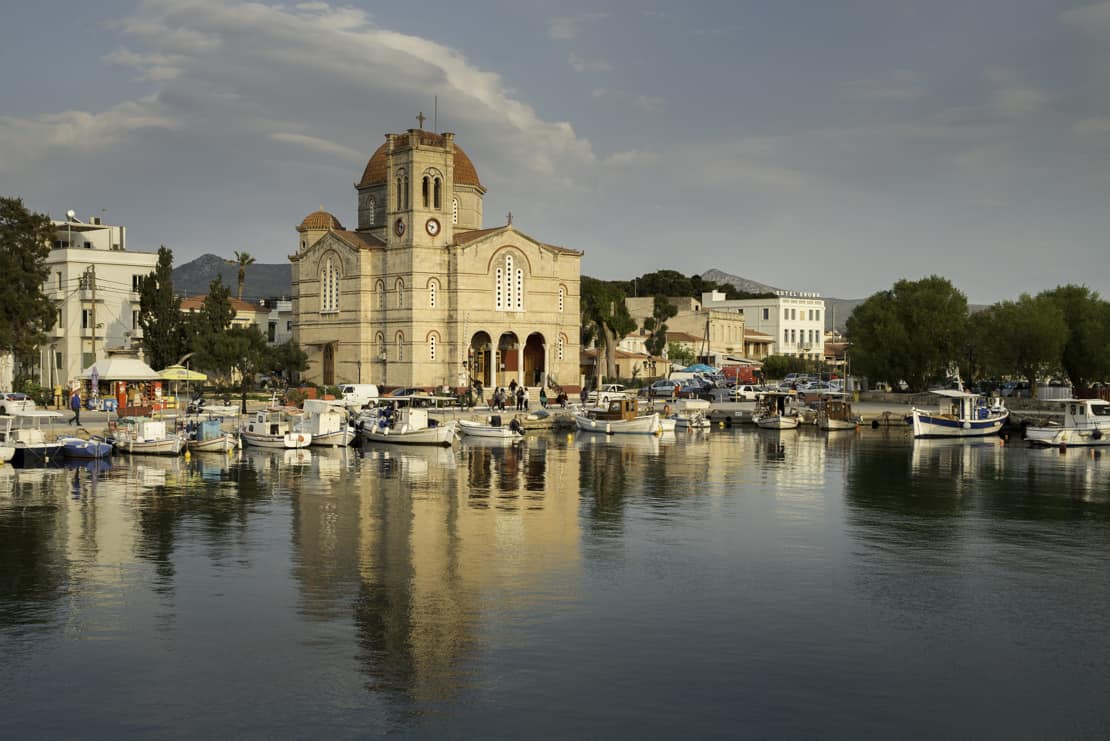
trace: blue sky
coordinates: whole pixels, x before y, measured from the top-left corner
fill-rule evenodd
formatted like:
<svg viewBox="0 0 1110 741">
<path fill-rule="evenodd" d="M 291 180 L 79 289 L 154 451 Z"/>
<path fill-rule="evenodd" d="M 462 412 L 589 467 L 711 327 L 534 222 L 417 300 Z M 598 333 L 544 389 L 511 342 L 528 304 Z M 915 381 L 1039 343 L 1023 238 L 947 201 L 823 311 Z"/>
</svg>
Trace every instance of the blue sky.
<svg viewBox="0 0 1110 741">
<path fill-rule="evenodd" d="M 264 262 L 279 262 L 296 248 L 295 224 L 322 204 L 349 227 L 355 222 L 354 182 L 386 132 L 411 128 L 439 97 L 439 129 L 454 131 L 487 186 L 485 225 L 501 224 L 511 209 L 516 227 L 541 239 L 584 250 L 583 273 L 620 279 L 667 267 L 693 273 L 716 268 L 781 287 L 845 297 L 864 297 L 901 279 L 945 274 L 975 302 L 986 303 L 1075 281 L 1110 297 L 1110 2 L 992 1 L 593 3 L 235 3 L 183 0 L 172 2 L 38 2 L 9 7 L 1 31 L 0 190 L 58 218 L 68 209 L 128 226 L 131 249 L 172 248 L 179 263 L 208 252 L 248 251 Z"/>
</svg>

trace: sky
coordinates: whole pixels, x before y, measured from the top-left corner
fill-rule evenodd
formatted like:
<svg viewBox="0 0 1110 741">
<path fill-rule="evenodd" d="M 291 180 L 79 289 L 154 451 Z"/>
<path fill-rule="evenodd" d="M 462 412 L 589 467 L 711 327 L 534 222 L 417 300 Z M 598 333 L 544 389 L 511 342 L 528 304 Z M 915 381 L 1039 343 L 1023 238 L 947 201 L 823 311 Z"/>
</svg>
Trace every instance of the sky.
<svg viewBox="0 0 1110 741">
<path fill-rule="evenodd" d="M 431 117 L 424 128 L 454 132 L 486 186 L 485 227 L 503 224 L 511 210 L 515 228 L 546 242 L 583 250 L 582 274 L 624 280 L 663 268 L 692 274 L 715 268 L 775 286 L 843 298 L 862 298 L 904 279 L 946 276 L 974 303 L 989 303 L 1076 282 L 1110 297 L 1110 1 L 966 0 L 600 2 L 242 3 L 201 0 L 39 2 L 6 6 L 0 34 L 0 193 L 59 219 L 69 209 L 127 227 L 130 250 L 172 249 L 178 265 L 205 253 L 249 252 L 261 262 L 281 262 L 297 248 L 296 224 L 321 205 L 353 229 L 356 203 L 353 184 L 386 134 L 416 127 L 420 111 Z"/>
</svg>

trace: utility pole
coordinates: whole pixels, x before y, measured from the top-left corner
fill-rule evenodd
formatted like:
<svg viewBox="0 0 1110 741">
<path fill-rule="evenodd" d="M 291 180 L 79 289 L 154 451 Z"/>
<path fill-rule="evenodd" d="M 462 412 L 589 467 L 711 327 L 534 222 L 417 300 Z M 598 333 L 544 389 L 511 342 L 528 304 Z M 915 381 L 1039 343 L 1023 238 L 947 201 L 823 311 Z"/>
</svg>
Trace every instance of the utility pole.
<svg viewBox="0 0 1110 741">
<path fill-rule="evenodd" d="M 96 286 L 95 265 L 90 265 L 88 269 L 88 280 L 91 291 L 92 306 L 91 311 L 91 318 L 92 336 L 91 340 L 92 344 L 92 360 L 95 365 L 96 359 L 96 333 L 97 329 L 96 310 Z"/>
</svg>

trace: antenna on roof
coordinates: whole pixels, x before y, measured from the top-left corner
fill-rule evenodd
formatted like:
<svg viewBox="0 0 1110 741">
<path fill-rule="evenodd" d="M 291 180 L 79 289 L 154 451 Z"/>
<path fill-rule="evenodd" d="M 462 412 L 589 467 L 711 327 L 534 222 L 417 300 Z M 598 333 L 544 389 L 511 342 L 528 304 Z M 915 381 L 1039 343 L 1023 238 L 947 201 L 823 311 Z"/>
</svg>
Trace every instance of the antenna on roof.
<svg viewBox="0 0 1110 741">
<path fill-rule="evenodd" d="M 439 133 L 438 122 L 438 94 L 434 98 L 433 123 L 433 130 L 435 133 Z"/>
</svg>

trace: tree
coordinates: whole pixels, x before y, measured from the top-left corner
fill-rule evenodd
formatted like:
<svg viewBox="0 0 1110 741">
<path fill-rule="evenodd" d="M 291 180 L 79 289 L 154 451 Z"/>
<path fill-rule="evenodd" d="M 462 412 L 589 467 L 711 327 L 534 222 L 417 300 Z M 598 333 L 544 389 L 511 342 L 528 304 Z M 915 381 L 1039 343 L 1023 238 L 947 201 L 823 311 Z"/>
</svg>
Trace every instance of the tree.
<svg viewBox="0 0 1110 741">
<path fill-rule="evenodd" d="M 667 345 L 666 333 L 668 328 L 665 321 L 677 314 L 677 308 L 663 296 L 655 296 L 653 315 L 645 319 L 643 327 L 650 334 L 645 343 L 646 350 L 649 354 L 657 356 L 662 355 Z"/>
<path fill-rule="evenodd" d="M 1017 373 L 1026 378 L 1035 399 L 1038 377 L 1059 367 L 1067 331 L 1063 313 L 1051 298 L 1043 294 L 1035 299 L 1024 293 L 1017 302 L 1005 301 L 994 305 L 982 313 L 985 318 L 976 320 L 977 330 L 988 366 L 997 374 Z"/>
<path fill-rule="evenodd" d="M 140 302 L 139 325 L 143 332 L 142 345 L 148 364 L 155 368 L 163 368 L 176 362 L 189 351 L 189 338 L 186 326 L 187 322 L 180 309 L 180 298 L 174 295 L 172 278 L 173 252 L 163 245 L 159 249 L 155 270 L 140 281 Z"/>
<path fill-rule="evenodd" d="M 239 252 L 234 252 L 235 260 L 230 260 L 227 262 L 238 265 L 238 286 L 237 299 L 242 300 L 246 274 L 246 268 L 255 263 L 255 259 L 246 252 Z"/>
<path fill-rule="evenodd" d="M 212 371 L 219 375 L 227 375 L 232 370 L 234 358 L 221 351 L 220 339 L 231 325 L 235 315 L 235 311 L 230 302 L 230 289 L 223 284 L 221 275 L 210 283 L 210 289 L 198 311 L 190 316 L 189 327 L 192 336 L 191 347 L 194 353 L 194 365 Z"/>
<path fill-rule="evenodd" d="M 265 337 L 255 324 L 242 327 L 232 327 L 212 337 L 211 355 L 221 367 L 237 373 L 240 379 L 242 413 L 246 415 L 246 393 L 256 374 L 269 368 L 271 364 L 271 352 Z"/>
<path fill-rule="evenodd" d="M 596 339 L 604 346 L 606 354 L 606 376 L 611 378 L 616 375 L 615 351 L 618 341 L 634 329 L 636 324 L 629 314 L 624 301 L 626 295 L 616 284 L 582 276 L 581 282 L 582 343 L 584 347 Z"/>
<path fill-rule="evenodd" d="M 885 380 L 893 385 L 904 379 L 911 391 L 924 391 L 932 380 L 944 377 L 948 369 L 962 355 L 968 314 L 966 297 L 946 279 L 937 275 L 917 281 L 900 280 L 889 290 L 874 294 L 856 308 L 847 323 L 848 334 L 853 344 L 853 361 L 856 369 L 873 378 Z"/>
<path fill-rule="evenodd" d="M 1100 299 L 1098 294 L 1084 286 L 1065 285 L 1039 295 L 1052 301 L 1062 313 L 1066 327 L 1066 336 L 1062 352 L 1061 365 L 1075 388 L 1085 388 L 1095 381 L 1104 381 L 1110 379 L 1110 304 Z"/>
<path fill-rule="evenodd" d="M 780 355 L 771 355 L 763 359 L 762 364 L 763 373 L 766 378 L 781 379 L 791 373 L 803 373 L 811 371 L 811 362 L 805 358 Z"/>
<path fill-rule="evenodd" d="M 691 364 L 695 358 L 694 353 L 681 343 L 671 342 L 668 346 L 667 352 L 668 360 L 674 363 L 679 363 L 685 366 Z"/>
<path fill-rule="evenodd" d="M 291 339 L 284 343 L 271 347 L 268 365 L 263 371 L 282 377 L 288 384 L 294 380 L 295 374 L 301 373 L 308 367 L 308 357 L 304 350 Z"/>
<path fill-rule="evenodd" d="M 53 226 L 48 216 L 28 211 L 20 198 L 0 198 L 0 276 L 3 276 L 4 290 L 0 294 L 0 353 L 12 353 L 18 358 L 25 359 L 36 354 L 37 347 L 45 341 L 45 332 L 54 326 L 57 314 L 56 306 L 44 292 L 44 287 L 49 276 L 49 269 L 45 264 L 54 234 Z"/>
</svg>

